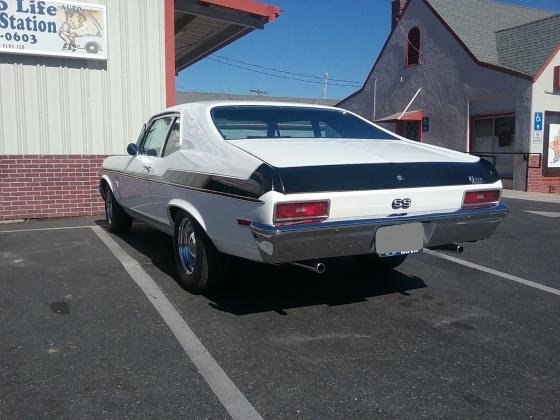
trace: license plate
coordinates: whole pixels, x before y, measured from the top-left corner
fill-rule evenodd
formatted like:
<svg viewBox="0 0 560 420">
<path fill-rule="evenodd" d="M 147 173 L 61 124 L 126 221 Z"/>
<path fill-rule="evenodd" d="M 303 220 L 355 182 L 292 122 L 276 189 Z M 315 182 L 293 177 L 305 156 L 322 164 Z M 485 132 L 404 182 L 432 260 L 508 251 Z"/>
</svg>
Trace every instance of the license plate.
<svg viewBox="0 0 560 420">
<path fill-rule="evenodd" d="M 414 253 L 423 248 L 424 242 L 424 229 L 422 223 L 411 223 L 399 225 L 381 227 L 377 229 L 375 237 L 375 250 L 378 255 L 383 256 L 387 256 Z"/>
</svg>

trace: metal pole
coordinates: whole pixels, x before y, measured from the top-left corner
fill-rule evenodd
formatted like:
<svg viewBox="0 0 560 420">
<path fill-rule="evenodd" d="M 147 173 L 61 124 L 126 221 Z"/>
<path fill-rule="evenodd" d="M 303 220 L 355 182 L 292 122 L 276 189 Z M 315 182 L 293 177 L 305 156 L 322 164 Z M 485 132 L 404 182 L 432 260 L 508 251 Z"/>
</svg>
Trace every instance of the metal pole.
<svg viewBox="0 0 560 420">
<path fill-rule="evenodd" d="M 377 87 L 377 76 L 373 76 L 374 78 L 374 89 L 373 108 L 373 120 L 375 123 L 376 117 L 376 105 Z"/>
<path fill-rule="evenodd" d="M 323 99 L 327 99 L 328 80 L 328 72 L 326 72 L 325 75 L 324 88 L 324 92 Z"/>
<path fill-rule="evenodd" d="M 412 99 L 408 104 L 400 115 L 397 119 L 398 120 L 400 120 L 402 117 L 408 110 L 418 95 L 422 89 L 421 87 L 420 87 Z"/>
</svg>

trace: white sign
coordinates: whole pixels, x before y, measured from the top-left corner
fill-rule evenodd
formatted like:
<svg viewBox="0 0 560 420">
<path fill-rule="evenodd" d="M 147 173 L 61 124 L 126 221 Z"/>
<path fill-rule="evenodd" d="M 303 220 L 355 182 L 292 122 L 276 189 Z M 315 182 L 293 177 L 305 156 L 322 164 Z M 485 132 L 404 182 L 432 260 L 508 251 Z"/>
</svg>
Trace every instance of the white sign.
<svg viewBox="0 0 560 420">
<path fill-rule="evenodd" d="M 549 139 L 548 144 L 549 148 L 548 153 L 548 168 L 560 168 L 560 124 L 549 124 Z"/>
<path fill-rule="evenodd" d="M 537 144 L 539 144 L 543 142 L 543 131 L 534 131 L 533 136 L 533 142 Z"/>
<path fill-rule="evenodd" d="M 26 54 L 107 60 L 106 10 L 104 5 L 98 5 L 69 2 L 61 0 L 55 1 L 31 0 L 0 0 L 0 53 Z"/>
</svg>

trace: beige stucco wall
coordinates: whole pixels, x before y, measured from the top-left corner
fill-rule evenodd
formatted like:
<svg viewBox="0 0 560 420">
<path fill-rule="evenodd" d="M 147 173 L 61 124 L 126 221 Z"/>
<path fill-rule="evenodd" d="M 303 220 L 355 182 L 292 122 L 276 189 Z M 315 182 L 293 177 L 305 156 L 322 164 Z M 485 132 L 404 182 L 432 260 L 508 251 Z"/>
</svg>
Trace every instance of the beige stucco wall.
<svg viewBox="0 0 560 420">
<path fill-rule="evenodd" d="M 544 116 L 545 111 L 551 111 L 560 112 L 560 95 L 551 93 L 553 89 L 553 75 L 555 66 L 560 66 L 560 51 L 558 51 L 551 61 L 537 80 L 534 82 L 532 92 L 532 118 L 534 118 L 535 112 L 542 112 Z M 535 142 L 534 124 L 532 122 L 531 129 L 531 145 L 530 149 L 531 153 L 543 153 L 543 142 Z M 543 134 L 544 132 L 544 127 L 545 121 L 543 121 Z"/>
<path fill-rule="evenodd" d="M 101 61 L 20 55 L 0 53 L 0 154 L 108 154 L 125 153 L 126 144 L 135 141 L 143 123 L 149 115 L 165 108 L 164 13 L 164 0 L 87 0 L 88 3 L 105 4 L 107 12 L 108 62 Z"/>
</svg>

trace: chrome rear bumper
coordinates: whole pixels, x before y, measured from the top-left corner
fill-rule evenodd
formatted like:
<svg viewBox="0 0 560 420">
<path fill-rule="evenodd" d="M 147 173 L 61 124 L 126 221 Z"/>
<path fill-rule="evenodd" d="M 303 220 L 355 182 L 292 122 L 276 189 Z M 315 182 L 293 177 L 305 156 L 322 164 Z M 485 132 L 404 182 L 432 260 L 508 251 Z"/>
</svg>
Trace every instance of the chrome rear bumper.
<svg viewBox="0 0 560 420">
<path fill-rule="evenodd" d="M 284 226 L 272 226 L 253 223 L 250 227 L 263 260 L 269 263 L 279 263 L 314 259 L 375 253 L 375 234 L 378 227 L 415 222 L 421 222 L 424 229 L 424 248 L 448 244 L 480 240 L 490 237 L 510 211 L 508 206 L 501 204 L 493 208 L 470 210 L 461 210 L 456 212 L 391 218 L 330 222 Z"/>
</svg>

